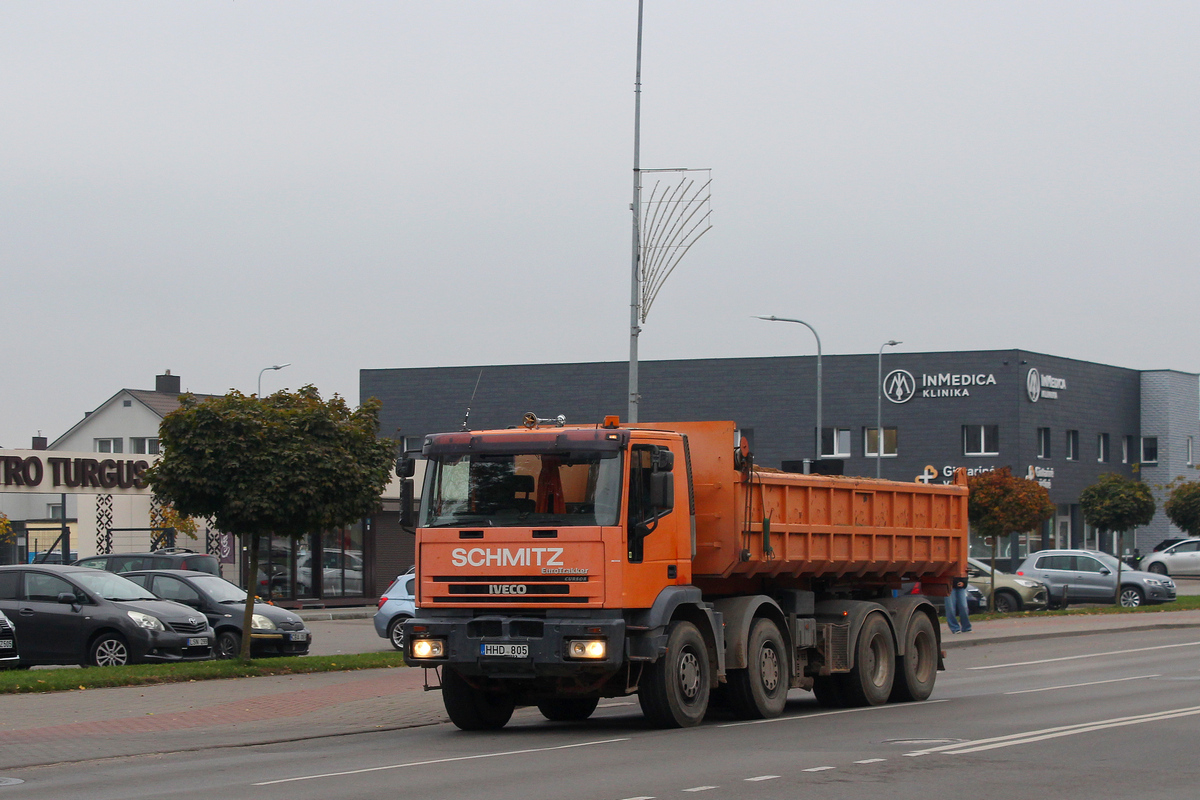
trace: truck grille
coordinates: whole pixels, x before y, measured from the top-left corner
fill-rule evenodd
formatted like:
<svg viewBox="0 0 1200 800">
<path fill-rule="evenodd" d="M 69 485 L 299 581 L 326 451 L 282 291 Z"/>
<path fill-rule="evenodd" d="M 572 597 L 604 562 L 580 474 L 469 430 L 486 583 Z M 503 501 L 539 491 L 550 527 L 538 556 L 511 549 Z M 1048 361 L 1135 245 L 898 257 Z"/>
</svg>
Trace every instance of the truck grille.
<svg viewBox="0 0 1200 800">
<path fill-rule="evenodd" d="M 438 603 L 547 603 L 587 603 L 591 599 L 586 596 L 572 593 L 572 584 L 585 584 L 589 577 L 585 575 L 555 576 L 439 576 L 432 578 L 435 583 L 445 584 L 445 596 L 437 596 L 432 599 Z"/>
</svg>

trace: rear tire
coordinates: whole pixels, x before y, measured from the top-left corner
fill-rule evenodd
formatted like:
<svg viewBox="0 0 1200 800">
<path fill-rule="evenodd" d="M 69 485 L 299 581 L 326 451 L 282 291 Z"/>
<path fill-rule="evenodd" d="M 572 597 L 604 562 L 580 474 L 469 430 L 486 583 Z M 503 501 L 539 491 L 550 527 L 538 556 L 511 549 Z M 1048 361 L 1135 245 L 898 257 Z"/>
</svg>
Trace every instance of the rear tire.
<svg viewBox="0 0 1200 800">
<path fill-rule="evenodd" d="M 1005 590 L 998 590 L 995 595 L 995 610 L 1000 613 L 1009 613 L 1021 611 L 1021 600 L 1015 593 Z"/>
<path fill-rule="evenodd" d="M 730 670 L 728 679 L 731 706 L 735 714 L 744 719 L 765 719 L 779 716 L 784 711 L 790 682 L 787 652 L 781 635 L 775 623 L 767 618 L 759 618 L 752 626 L 747 647 L 748 668 Z"/>
<path fill-rule="evenodd" d="M 895 702 L 924 701 L 932 694 L 936 678 L 938 655 L 937 637 L 932 623 L 925 614 L 919 613 L 912 619 L 906 632 L 904 654 L 898 657 L 895 682 L 889 699 Z"/>
<path fill-rule="evenodd" d="M 1168 573 L 1166 566 L 1160 562 L 1156 562 L 1149 565 L 1148 571 L 1161 576 L 1166 576 Z"/>
<path fill-rule="evenodd" d="M 505 692 L 489 692 L 473 687 L 460 675 L 449 666 L 442 669 L 442 692 L 445 709 L 452 722 L 460 729 L 466 731 L 497 730 L 504 727 L 511 718 L 515 705 L 513 697 Z"/>
<path fill-rule="evenodd" d="M 600 698 L 554 698 L 537 703 L 538 709 L 546 719 L 558 722 L 577 722 L 586 720 L 591 716 L 597 707 Z"/>
<path fill-rule="evenodd" d="M 695 625 L 686 621 L 676 621 L 670 625 L 665 656 L 647 667 L 639 691 L 639 701 L 644 715 L 655 727 L 676 728 L 697 726 L 702 722 L 707 709 L 710 692 L 710 665 L 704 639 Z"/>
<path fill-rule="evenodd" d="M 895 645 L 891 629 L 881 614 L 873 613 L 868 616 L 859 632 L 855 647 L 855 664 L 846 677 L 844 688 L 848 706 L 854 707 L 882 705 L 887 702 L 894 684 L 896 663 Z"/>
<path fill-rule="evenodd" d="M 389 623 L 387 629 L 387 633 L 389 641 L 395 650 L 403 653 L 405 649 L 405 641 L 403 625 L 410 617 L 406 615 L 401 615 L 392 619 Z"/>
</svg>

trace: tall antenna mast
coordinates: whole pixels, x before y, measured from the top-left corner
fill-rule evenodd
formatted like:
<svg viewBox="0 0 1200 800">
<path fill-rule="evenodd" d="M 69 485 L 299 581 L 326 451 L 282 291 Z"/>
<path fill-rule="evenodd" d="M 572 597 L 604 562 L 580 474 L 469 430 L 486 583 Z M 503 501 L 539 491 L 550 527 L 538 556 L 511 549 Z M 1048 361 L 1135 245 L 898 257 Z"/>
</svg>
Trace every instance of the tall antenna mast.
<svg viewBox="0 0 1200 800">
<path fill-rule="evenodd" d="M 638 340 L 641 320 L 640 253 L 641 182 L 640 177 L 640 109 L 643 11 L 643 0 L 638 1 L 638 11 L 635 89 L 634 149 L 633 170 L 632 233 L 631 302 L 628 422 L 637 423 L 640 397 L 638 386 Z"/>
</svg>

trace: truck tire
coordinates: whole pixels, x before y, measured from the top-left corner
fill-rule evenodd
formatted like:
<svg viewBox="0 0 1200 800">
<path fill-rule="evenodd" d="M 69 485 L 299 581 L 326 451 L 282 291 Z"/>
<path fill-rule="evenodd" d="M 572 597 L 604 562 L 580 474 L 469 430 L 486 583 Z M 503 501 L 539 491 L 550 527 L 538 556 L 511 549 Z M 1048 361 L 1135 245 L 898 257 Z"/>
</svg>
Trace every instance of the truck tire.
<svg viewBox="0 0 1200 800">
<path fill-rule="evenodd" d="M 537 708 L 547 720 L 562 722 L 574 722 L 586 720 L 592 715 L 598 704 L 599 698 L 554 698 L 537 703 Z"/>
<path fill-rule="evenodd" d="M 897 657 L 896 674 L 890 700 L 896 702 L 923 701 L 931 695 L 934 687 L 937 671 L 938 651 L 936 634 L 932 623 L 924 613 L 918 613 L 911 621 L 905 636 L 904 655 Z"/>
<path fill-rule="evenodd" d="M 702 722 L 707 710 L 710 691 L 710 665 L 704 639 L 695 625 L 686 621 L 675 621 L 669 626 L 666 655 L 647 667 L 639 691 L 639 701 L 644 715 L 655 727 L 676 728 L 697 726 Z"/>
<path fill-rule="evenodd" d="M 442 669 L 442 692 L 445 709 L 452 722 L 460 729 L 466 731 L 497 730 L 504 727 L 512 716 L 515 705 L 512 695 L 502 692 L 488 692 L 473 687 L 460 675 L 449 666 Z"/>
<path fill-rule="evenodd" d="M 846 675 L 843 687 L 848 707 L 883 705 L 888 700 L 894 684 L 896 665 L 895 643 L 891 629 L 881 614 L 873 613 L 867 617 L 859 631 L 855 647 L 855 659 L 853 669 Z"/>
<path fill-rule="evenodd" d="M 730 705 L 735 714 L 744 719 L 765 719 L 779 716 L 785 707 L 790 683 L 787 652 L 781 635 L 775 623 L 767 618 L 759 618 L 752 626 L 747 645 L 748 666 L 744 669 L 730 670 L 728 680 Z"/>
</svg>

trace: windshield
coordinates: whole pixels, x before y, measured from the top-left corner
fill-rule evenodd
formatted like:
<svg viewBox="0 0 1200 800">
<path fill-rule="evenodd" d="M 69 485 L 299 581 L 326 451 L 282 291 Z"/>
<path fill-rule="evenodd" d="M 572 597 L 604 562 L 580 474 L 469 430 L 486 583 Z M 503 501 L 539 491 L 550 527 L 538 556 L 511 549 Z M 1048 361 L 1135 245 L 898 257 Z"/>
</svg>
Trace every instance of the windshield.
<svg viewBox="0 0 1200 800">
<path fill-rule="evenodd" d="M 568 453 L 442 454 L 431 457 L 428 463 L 421 506 L 421 526 L 426 527 L 466 527 L 611 526 L 617 524 L 619 513 L 622 463 L 619 452 L 574 450 Z"/>
<path fill-rule="evenodd" d="M 245 603 L 247 598 L 247 591 L 224 579 L 214 576 L 195 576 L 191 580 L 196 587 L 207 594 L 217 603 Z"/>
<path fill-rule="evenodd" d="M 153 600 L 157 599 L 152 593 L 132 581 L 113 573 L 97 571 L 72 573 L 71 578 L 76 581 L 89 591 L 107 600 L 114 601 Z"/>
</svg>

